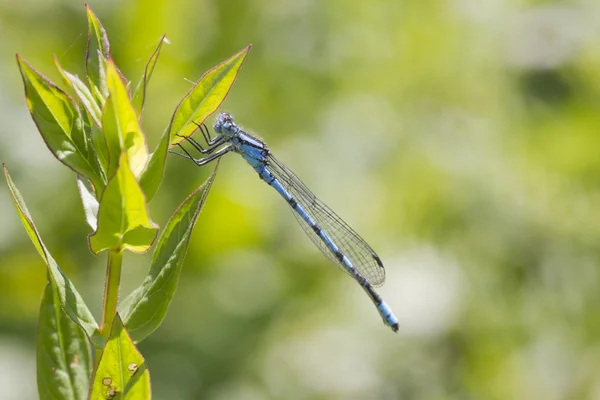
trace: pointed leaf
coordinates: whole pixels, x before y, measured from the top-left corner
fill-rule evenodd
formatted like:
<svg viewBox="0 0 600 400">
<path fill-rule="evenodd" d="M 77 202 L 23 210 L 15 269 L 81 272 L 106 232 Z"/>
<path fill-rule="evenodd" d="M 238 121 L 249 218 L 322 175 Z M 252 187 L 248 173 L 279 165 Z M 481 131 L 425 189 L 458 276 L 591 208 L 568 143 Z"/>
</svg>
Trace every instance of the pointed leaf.
<svg viewBox="0 0 600 400">
<path fill-rule="evenodd" d="M 140 184 L 146 196 L 148 203 L 154 197 L 160 186 L 164 173 L 166 157 L 167 157 L 169 145 L 169 139 L 170 139 L 168 131 L 165 131 L 156 149 L 151 155 L 147 166 L 140 178 Z"/>
<path fill-rule="evenodd" d="M 88 38 L 86 54 L 86 69 L 92 92 L 100 98 L 108 98 L 108 89 L 102 75 L 105 63 L 109 56 L 110 51 L 110 47 L 106 31 L 99 20 L 88 5 L 89 4 L 85 4 L 89 24 L 88 34 Z"/>
<path fill-rule="evenodd" d="M 145 101 L 147 88 L 159 56 L 163 43 L 169 43 L 165 33 L 161 38 L 157 47 L 151 56 L 146 65 L 145 69 L 144 74 L 141 80 L 138 84 L 133 95 L 133 103 L 137 113 L 141 121 Z"/>
<path fill-rule="evenodd" d="M 131 336 L 136 343 L 142 340 L 159 327 L 163 320 L 176 289 L 179 276 L 182 267 L 189 242 L 190 236 L 198 215 L 208 195 L 217 171 L 218 164 L 210 178 L 184 201 L 168 222 L 157 244 L 149 273 L 141 286 L 134 291 L 121 303 L 120 307 L 125 324 Z"/>
<path fill-rule="evenodd" d="M 101 127 L 101 116 L 102 112 L 92 93 L 89 89 L 77 76 L 70 73 L 63 69 L 55 55 L 54 60 L 58 70 L 69 84 L 91 117 L 94 123 L 99 127 Z"/>
<path fill-rule="evenodd" d="M 90 124 L 91 138 L 94 150 L 95 150 L 98 162 L 101 167 L 101 171 L 108 172 L 109 160 L 108 149 L 106 139 L 103 131 L 94 124 Z"/>
<path fill-rule="evenodd" d="M 99 206 L 99 204 L 95 197 L 93 193 L 93 189 L 89 183 L 85 178 L 78 174 L 77 179 L 77 183 L 87 223 L 95 231 L 97 228 L 97 217 Z"/>
<path fill-rule="evenodd" d="M 75 171 L 91 179 L 95 186 L 100 187 L 104 185 L 100 176 L 99 167 L 84 129 L 84 124 L 79 109 L 69 96 L 17 55 L 17 59 L 24 83 L 28 108 L 43 138 L 51 152 L 63 163 Z"/>
<path fill-rule="evenodd" d="M 91 82 L 88 76 L 88 82 L 90 82 L 90 88 L 94 98 L 102 110 L 107 100 L 108 94 L 108 89 L 106 85 L 106 67 L 108 60 L 102 53 L 99 49 L 96 51 L 98 70 L 98 83 L 101 87 L 100 88 Z"/>
<path fill-rule="evenodd" d="M 4 164 L 3 163 L 4 172 L 13 201 L 19 214 L 21 220 L 29 236 L 37 250 L 47 264 L 47 269 L 51 282 L 62 308 L 71 319 L 84 330 L 96 348 L 100 347 L 104 344 L 104 339 L 99 330 L 95 319 L 72 283 L 56 263 L 44 245 L 34 225 L 30 214 L 20 193 L 14 184 Z"/>
<path fill-rule="evenodd" d="M 110 94 L 105 105 L 103 116 L 103 129 L 108 150 L 109 158 L 108 176 L 112 176 L 118 167 L 119 158 L 124 151 L 127 153 L 129 166 L 137 179 L 146 166 L 149 157 L 145 137 L 141 130 L 136 113 L 132 105 L 125 85 L 113 61 L 109 59 L 107 70 L 107 83 Z"/>
<path fill-rule="evenodd" d="M 127 155 L 124 151 L 121 157 L 118 170 L 108 183 L 101 199 L 98 214 L 98 229 L 89 238 L 90 249 L 95 254 L 108 249 L 116 251 L 127 249 L 136 253 L 142 253 L 148 250 L 156 236 L 158 227 L 149 219 L 145 197 L 129 166 Z"/>
<path fill-rule="evenodd" d="M 170 125 L 170 138 L 172 144 L 176 144 L 182 141 L 184 137 L 190 136 L 198 128 L 195 123 L 200 124 L 218 108 L 228 93 L 246 56 L 251 48 L 251 44 L 245 48 L 217 66 L 205 73 L 186 95 L 177 107 L 173 115 Z"/>
<path fill-rule="evenodd" d="M 53 399 L 78 400 L 84 398 L 88 392 L 92 370 L 91 351 L 89 342 L 83 330 L 66 315 L 60 305 L 60 301 L 52 287 L 51 282 L 45 288 L 40 309 L 37 343 L 37 381 L 40 400 Z"/>
<path fill-rule="evenodd" d="M 100 358 L 99 364 L 94 374 L 92 385 L 89 396 L 91 400 L 101 399 L 124 400 L 143 400 L 151 398 L 150 387 L 150 377 L 144 359 L 135 346 L 124 327 L 118 313 L 112 325 L 110 336 Z"/>
</svg>

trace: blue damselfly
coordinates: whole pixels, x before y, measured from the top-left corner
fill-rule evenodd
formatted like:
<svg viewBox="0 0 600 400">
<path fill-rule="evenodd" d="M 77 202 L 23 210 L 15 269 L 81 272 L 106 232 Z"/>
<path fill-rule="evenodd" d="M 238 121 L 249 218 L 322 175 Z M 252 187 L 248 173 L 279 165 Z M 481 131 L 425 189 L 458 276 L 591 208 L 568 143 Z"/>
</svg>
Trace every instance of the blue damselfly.
<svg viewBox="0 0 600 400">
<path fill-rule="evenodd" d="M 173 153 L 191 160 L 198 166 L 202 166 L 232 151 L 241 155 L 256 171 L 261 179 L 271 186 L 288 202 L 302 228 L 320 250 L 332 261 L 357 281 L 375 305 L 385 324 L 395 331 L 399 328 L 398 320 L 389 307 L 372 287 L 382 286 L 385 280 L 385 269 L 379 257 L 363 239 L 328 207 L 317 198 L 296 175 L 273 156 L 265 143 L 261 140 L 245 132 L 234 123 L 232 116 L 227 113 L 219 113 L 213 128 L 217 134 L 213 138 L 204 124 L 198 126 L 208 146 L 203 146 L 190 136 L 185 138 L 195 149 L 206 156 L 202 158 L 195 158 L 179 143 L 184 153 Z"/>
</svg>

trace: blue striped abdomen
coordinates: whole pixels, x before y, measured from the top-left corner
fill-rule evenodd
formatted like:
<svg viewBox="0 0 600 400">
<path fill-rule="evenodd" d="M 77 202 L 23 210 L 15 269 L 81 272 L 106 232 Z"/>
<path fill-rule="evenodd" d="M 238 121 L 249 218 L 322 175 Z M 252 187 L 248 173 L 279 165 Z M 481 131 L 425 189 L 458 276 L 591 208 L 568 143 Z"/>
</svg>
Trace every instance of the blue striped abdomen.
<svg viewBox="0 0 600 400">
<path fill-rule="evenodd" d="M 350 275 L 359 283 L 374 303 L 385 324 L 391 327 L 394 331 L 398 330 L 399 322 L 388 305 L 384 302 L 371 285 L 356 269 L 346 255 L 341 252 L 339 248 L 320 225 L 309 215 L 307 211 L 282 184 L 278 179 L 274 177 L 264 164 L 260 163 L 254 167 L 261 179 L 271 186 L 284 198 L 305 224 L 301 224 L 305 231 L 321 249 L 326 254 L 328 253 L 333 255 L 333 259 Z"/>
<path fill-rule="evenodd" d="M 355 275 L 356 273 L 355 269 L 347 258 L 347 257 L 342 254 L 336 245 L 327 234 L 307 212 L 282 185 L 268 170 L 264 165 L 256 169 L 262 179 L 276 190 L 290 205 L 294 211 L 298 213 L 302 218 L 310 227 L 316 235 L 320 238 L 339 261 L 343 263 L 346 268 L 351 275 Z"/>
</svg>

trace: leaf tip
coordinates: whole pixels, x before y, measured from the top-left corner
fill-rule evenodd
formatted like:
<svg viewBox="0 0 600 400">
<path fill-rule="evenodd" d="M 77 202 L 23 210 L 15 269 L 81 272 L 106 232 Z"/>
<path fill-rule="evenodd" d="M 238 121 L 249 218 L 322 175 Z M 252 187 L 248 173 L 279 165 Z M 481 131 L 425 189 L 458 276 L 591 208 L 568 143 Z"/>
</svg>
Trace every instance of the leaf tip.
<svg viewBox="0 0 600 400">
<path fill-rule="evenodd" d="M 52 56 L 54 63 L 56 67 L 63 76 L 64 71 L 56 54 L 53 54 Z"/>
<path fill-rule="evenodd" d="M 249 44 L 246 46 L 233 56 L 243 55 L 241 56 L 244 58 L 245 58 L 251 49 L 253 45 L 251 44 Z"/>
<path fill-rule="evenodd" d="M 19 66 L 20 72 L 21 70 L 22 75 L 26 73 L 26 70 L 29 71 L 33 72 L 41 76 L 43 75 L 38 71 L 28 62 L 24 59 L 18 54 L 17 55 L 17 61 Z M 43 77 L 45 80 L 49 80 L 47 78 Z"/>
<path fill-rule="evenodd" d="M 22 57 L 19 53 L 16 53 L 16 59 L 19 66 L 19 69 L 22 70 L 23 66 L 27 66 L 27 63 Z"/>
</svg>

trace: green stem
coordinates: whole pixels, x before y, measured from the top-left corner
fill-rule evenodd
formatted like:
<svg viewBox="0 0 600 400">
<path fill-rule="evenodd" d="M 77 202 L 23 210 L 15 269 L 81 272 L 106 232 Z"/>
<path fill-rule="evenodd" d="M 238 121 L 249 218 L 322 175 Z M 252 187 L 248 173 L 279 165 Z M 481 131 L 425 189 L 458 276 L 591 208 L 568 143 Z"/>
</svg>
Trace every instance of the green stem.
<svg viewBox="0 0 600 400">
<path fill-rule="evenodd" d="M 123 251 L 111 250 L 108 257 L 106 276 L 105 284 L 104 299 L 100 329 L 103 336 L 107 338 L 110 336 L 110 331 L 116 314 L 121 273 L 122 259 Z"/>
</svg>

